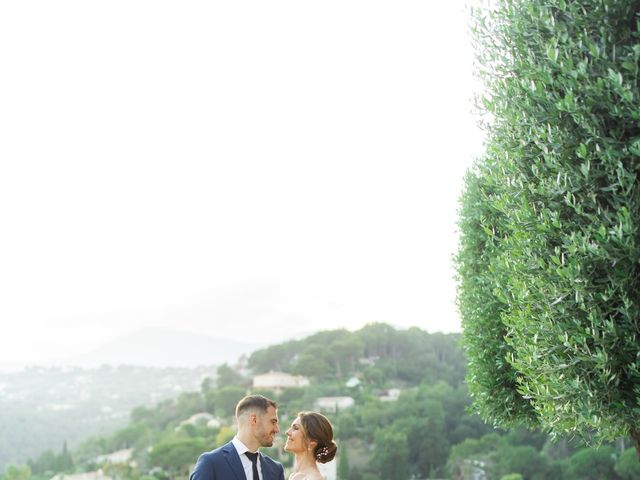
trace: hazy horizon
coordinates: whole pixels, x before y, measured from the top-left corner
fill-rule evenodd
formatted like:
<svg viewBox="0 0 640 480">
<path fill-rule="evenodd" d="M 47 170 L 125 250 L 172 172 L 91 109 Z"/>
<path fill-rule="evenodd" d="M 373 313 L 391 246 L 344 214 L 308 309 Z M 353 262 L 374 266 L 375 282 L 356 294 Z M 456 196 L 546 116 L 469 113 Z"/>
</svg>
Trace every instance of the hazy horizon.
<svg viewBox="0 0 640 480">
<path fill-rule="evenodd" d="M 324 330 L 300 332 L 293 335 L 287 334 L 280 339 L 271 341 L 239 342 L 232 338 L 212 335 L 180 328 L 146 326 L 137 328 L 104 341 L 95 346 L 80 353 L 62 354 L 37 361 L 24 361 L 0 365 L 0 371 L 5 373 L 19 371 L 29 368 L 63 368 L 68 367 L 72 368 L 93 369 L 106 366 L 175 367 L 185 367 L 190 368 L 206 365 L 218 366 L 224 363 L 233 365 L 244 355 L 248 356 L 256 350 L 293 340 L 299 340 Z M 215 342 L 214 346 L 220 346 L 223 341 L 224 351 L 206 350 L 207 343 Z M 198 345 L 191 343 L 178 349 L 181 353 L 175 351 L 175 344 L 186 339 L 193 341 Z M 387 323 L 398 330 L 403 330 L 410 327 L 402 327 Z M 119 348 L 118 343 L 124 343 L 124 348 Z M 346 329 L 353 332 L 359 329 Z M 158 352 L 149 350 L 158 348 Z M 139 352 L 133 353 L 134 348 Z"/>
</svg>

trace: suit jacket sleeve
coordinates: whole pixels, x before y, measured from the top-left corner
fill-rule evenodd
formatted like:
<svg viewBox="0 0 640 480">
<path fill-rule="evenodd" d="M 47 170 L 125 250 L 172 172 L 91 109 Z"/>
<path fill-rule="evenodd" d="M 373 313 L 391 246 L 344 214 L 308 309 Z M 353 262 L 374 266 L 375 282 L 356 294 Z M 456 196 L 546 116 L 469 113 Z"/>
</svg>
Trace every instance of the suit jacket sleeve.
<svg viewBox="0 0 640 480">
<path fill-rule="evenodd" d="M 282 464 L 273 460 L 272 458 L 266 457 L 267 458 L 269 462 L 271 467 L 270 470 L 272 473 L 274 480 L 284 480 L 284 468 Z"/>
<path fill-rule="evenodd" d="M 213 467 L 212 457 L 211 453 L 203 453 L 198 459 L 195 466 L 193 471 L 190 476 L 190 480 L 216 480 L 215 471 Z"/>
<path fill-rule="evenodd" d="M 262 466 L 263 466 L 262 471 L 265 480 L 284 480 L 284 468 L 282 464 L 274 460 L 268 456 L 261 454 Z"/>
</svg>

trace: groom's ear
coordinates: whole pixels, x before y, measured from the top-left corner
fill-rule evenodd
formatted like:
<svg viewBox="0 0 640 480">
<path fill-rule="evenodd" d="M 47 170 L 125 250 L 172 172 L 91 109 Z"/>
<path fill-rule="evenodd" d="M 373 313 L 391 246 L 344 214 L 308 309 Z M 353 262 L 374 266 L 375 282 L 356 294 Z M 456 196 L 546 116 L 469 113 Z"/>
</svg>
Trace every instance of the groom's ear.
<svg viewBox="0 0 640 480">
<path fill-rule="evenodd" d="M 257 414 L 255 413 L 250 413 L 248 417 L 248 421 L 249 425 L 253 425 L 252 426 L 257 424 Z"/>
</svg>

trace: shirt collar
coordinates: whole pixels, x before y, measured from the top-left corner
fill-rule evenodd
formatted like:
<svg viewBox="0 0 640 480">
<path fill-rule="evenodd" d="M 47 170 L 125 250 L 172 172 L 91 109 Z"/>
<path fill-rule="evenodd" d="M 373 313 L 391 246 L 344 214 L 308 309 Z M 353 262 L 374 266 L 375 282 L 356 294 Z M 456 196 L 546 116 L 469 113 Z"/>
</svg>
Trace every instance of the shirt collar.
<svg viewBox="0 0 640 480">
<path fill-rule="evenodd" d="M 250 452 L 250 450 L 239 440 L 237 436 L 233 436 L 235 437 L 231 440 L 238 453 L 241 457 L 245 452 Z"/>
</svg>

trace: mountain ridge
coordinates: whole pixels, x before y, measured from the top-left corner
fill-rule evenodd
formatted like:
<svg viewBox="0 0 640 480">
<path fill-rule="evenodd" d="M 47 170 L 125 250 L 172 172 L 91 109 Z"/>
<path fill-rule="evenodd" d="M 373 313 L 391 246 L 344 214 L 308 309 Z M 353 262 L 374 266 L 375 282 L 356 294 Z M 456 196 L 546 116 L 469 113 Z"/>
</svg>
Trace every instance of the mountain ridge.
<svg viewBox="0 0 640 480">
<path fill-rule="evenodd" d="M 243 355 L 249 355 L 255 350 L 265 346 L 267 342 L 239 342 L 234 340 L 186 331 L 161 327 L 143 327 L 108 341 L 88 353 L 62 359 L 52 362 L 57 365 L 72 365 L 87 368 L 93 368 L 103 365 L 129 365 L 155 367 L 194 367 L 204 365 L 219 365 L 223 363 L 233 364 Z"/>
</svg>

